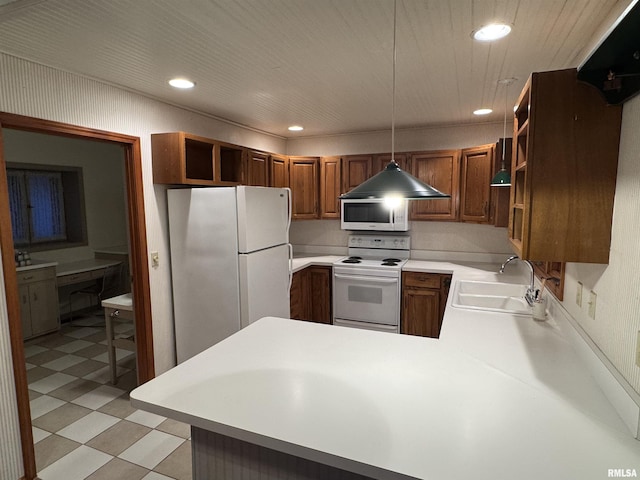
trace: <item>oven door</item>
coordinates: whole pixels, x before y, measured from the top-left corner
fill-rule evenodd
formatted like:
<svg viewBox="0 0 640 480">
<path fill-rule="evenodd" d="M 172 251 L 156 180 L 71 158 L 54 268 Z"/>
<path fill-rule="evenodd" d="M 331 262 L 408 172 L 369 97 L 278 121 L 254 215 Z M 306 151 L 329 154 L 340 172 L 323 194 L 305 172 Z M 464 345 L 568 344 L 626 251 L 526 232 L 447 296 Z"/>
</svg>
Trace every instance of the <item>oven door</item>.
<svg viewBox="0 0 640 480">
<path fill-rule="evenodd" d="M 400 284 L 398 276 L 378 276 L 358 274 L 345 272 L 345 268 L 339 269 L 335 268 L 334 273 L 333 297 L 334 301 L 334 319 L 360 321 L 378 324 L 399 325 L 399 313 Z"/>
</svg>

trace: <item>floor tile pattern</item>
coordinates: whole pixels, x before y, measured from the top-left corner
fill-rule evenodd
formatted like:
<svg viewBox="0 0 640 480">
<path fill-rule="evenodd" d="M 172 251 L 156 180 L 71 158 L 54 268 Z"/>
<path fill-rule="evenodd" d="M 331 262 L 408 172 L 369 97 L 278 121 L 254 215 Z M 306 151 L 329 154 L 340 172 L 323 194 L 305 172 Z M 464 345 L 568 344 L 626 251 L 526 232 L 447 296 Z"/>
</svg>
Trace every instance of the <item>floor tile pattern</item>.
<svg viewBox="0 0 640 480">
<path fill-rule="evenodd" d="M 110 383 L 104 322 L 100 317 L 88 317 L 75 321 L 73 326 L 63 325 L 61 331 L 25 342 L 25 352 L 38 477 L 42 480 L 97 480 L 116 479 L 139 480 L 191 480 L 191 446 L 189 426 L 176 421 L 131 407 L 128 394 L 136 386 L 135 359 L 133 352 L 117 349 L 118 372 L 120 376 L 116 385 Z M 115 330 L 119 336 L 128 337 L 133 334 L 130 324 L 122 323 Z"/>
</svg>

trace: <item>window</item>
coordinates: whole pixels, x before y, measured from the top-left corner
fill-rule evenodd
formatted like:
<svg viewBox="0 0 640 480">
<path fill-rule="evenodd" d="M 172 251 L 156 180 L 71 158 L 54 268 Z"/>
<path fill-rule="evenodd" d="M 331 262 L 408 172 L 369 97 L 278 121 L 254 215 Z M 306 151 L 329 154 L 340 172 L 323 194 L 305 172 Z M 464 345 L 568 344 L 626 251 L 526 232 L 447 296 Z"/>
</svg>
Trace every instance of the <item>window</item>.
<svg viewBox="0 0 640 480">
<path fill-rule="evenodd" d="M 19 169 L 12 166 L 7 168 L 7 176 L 14 245 L 18 247 L 29 247 L 33 250 L 54 249 L 86 243 L 86 228 L 84 218 L 84 201 L 82 193 L 82 171 L 78 168 L 58 167 L 52 166 L 20 165 Z"/>
</svg>

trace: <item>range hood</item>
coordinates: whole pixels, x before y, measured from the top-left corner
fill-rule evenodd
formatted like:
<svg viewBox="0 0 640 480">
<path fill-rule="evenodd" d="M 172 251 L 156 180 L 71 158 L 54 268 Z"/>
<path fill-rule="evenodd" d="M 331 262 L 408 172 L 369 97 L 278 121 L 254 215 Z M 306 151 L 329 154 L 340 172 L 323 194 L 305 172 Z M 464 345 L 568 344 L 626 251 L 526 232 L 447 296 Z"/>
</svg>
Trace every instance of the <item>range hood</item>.
<svg viewBox="0 0 640 480">
<path fill-rule="evenodd" d="M 578 79 L 591 84 L 600 90 L 609 104 L 619 104 L 631 98 L 640 92 L 640 29 L 640 2 L 635 0 L 621 16 L 605 38 L 588 59 L 578 68 Z"/>
</svg>

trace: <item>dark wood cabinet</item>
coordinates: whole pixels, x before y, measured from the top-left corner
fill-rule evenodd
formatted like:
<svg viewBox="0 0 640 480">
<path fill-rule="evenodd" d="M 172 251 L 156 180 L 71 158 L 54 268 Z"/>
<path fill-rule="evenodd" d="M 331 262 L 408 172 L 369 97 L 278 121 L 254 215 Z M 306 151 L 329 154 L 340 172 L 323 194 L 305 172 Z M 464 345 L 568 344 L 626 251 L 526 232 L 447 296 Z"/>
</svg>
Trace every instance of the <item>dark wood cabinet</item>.
<svg viewBox="0 0 640 480">
<path fill-rule="evenodd" d="M 320 159 L 317 157 L 289 157 L 289 183 L 292 193 L 292 219 L 312 219 L 319 218 L 319 203 L 318 199 L 319 179 L 319 169 Z"/>
<path fill-rule="evenodd" d="M 341 157 L 322 157 L 320 160 L 320 189 L 319 193 L 320 207 L 320 218 L 340 218 L 340 202 L 339 197 L 342 193 L 341 188 Z"/>
<path fill-rule="evenodd" d="M 534 268 L 534 273 L 541 281 L 545 281 L 545 290 L 550 291 L 558 300 L 562 301 L 563 299 L 565 272 L 565 262 L 554 262 L 532 261 Z"/>
<path fill-rule="evenodd" d="M 451 275 L 444 274 L 413 272 L 402 272 L 402 300 L 401 323 L 401 333 L 405 334 L 438 338 L 440 331 L 451 280 Z"/>
<path fill-rule="evenodd" d="M 372 176 L 384 170 L 390 161 L 392 157 L 390 153 L 385 154 L 378 154 L 374 156 L 373 161 L 373 167 Z M 395 153 L 394 156 L 396 162 L 401 169 L 410 173 L 409 158 L 410 158 L 409 154 L 403 153 Z"/>
<path fill-rule="evenodd" d="M 290 293 L 290 312 L 291 318 L 313 322 L 331 324 L 332 322 L 332 299 L 331 295 L 332 275 L 332 271 L 331 267 L 325 266 L 311 266 L 293 274 L 292 283 Z"/>
<path fill-rule="evenodd" d="M 460 202 L 460 221 L 486 224 L 490 223 L 490 206 L 491 194 L 490 183 L 493 175 L 494 161 L 494 144 L 490 144 L 461 150 L 461 179 Z"/>
<path fill-rule="evenodd" d="M 410 216 L 411 220 L 429 220 L 454 221 L 458 219 L 459 190 L 460 180 L 460 150 L 447 150 L 411 154 L 410 158 L 412 174 L 419 179 L 444 193 L 450 194 L 452 198 L 442 199 L 412 201 L 410 207 L 411 211 Z"/>
<path fill-rule="evenodd" d="M 372 176 L 373 160 L 373 155 L 349 155 L 342 157 L 342 191 L 345 193 L 358 186 Z"/>
<path fill-rule="evenodd" d="M 289 187 L 289 160 L 287 156 L 273 154 L 269 156 L 268 169 L 269 174 L 268 177 L 268 185 L 272 187 L 276 187 L 280 188 L 285 187 Z"/>
<path fill-rule="evenodd" d="M 254 186 L 268 186 L 269 157 L 268 153 L 254 151 L 250 150 L 248 157 L 248 177 L 247 184 Z"/>
<path fill-rule="evenodd" d="M 211 186 L 236 185 L 242 182 L 243 162 L 245 152 L 244 148 L 227 144 L 214 140 L 182 132 L 151 134 L 153 178 L 154 183 L 159 184 L 178 185 Z"/>
<path fill-rule="evenodd" d="M 577 81 L 576 69 L 533 73 L 528 80 L 517 101 L 514 126 L 511 195 L 509 215 L 509 238 L 514 250 L 521 258 L 535 261 L 560 262 L 608 263 L 609 259 L 613 205 L 616 183 L 622 106 L 608 105 L 593 86 Z"/>
</svg>

